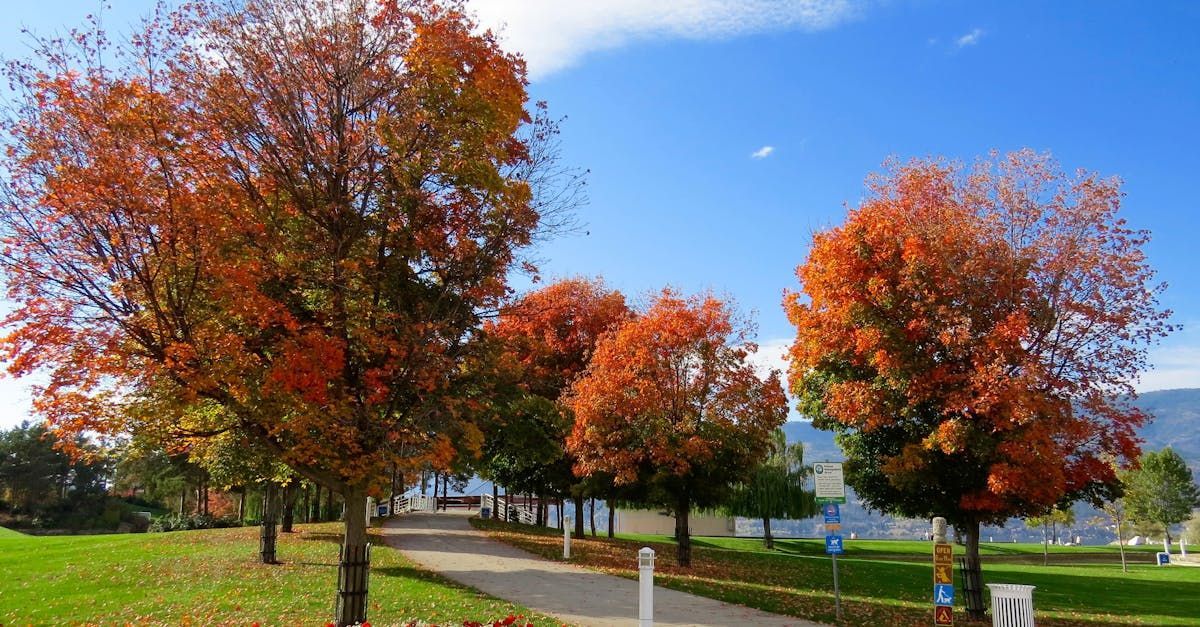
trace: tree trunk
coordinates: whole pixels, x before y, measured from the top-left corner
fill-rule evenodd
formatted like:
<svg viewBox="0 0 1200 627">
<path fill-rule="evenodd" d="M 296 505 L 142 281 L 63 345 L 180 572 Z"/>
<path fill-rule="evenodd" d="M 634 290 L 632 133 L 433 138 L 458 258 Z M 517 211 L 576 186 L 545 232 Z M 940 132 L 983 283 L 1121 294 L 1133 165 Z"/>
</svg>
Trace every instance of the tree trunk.
<svg viewBox="0 0 1200 627">
<path fill-rule="evenodd" d="M 298 496 L 297 487 L 293 481 L 284 487 L 282 496 L 283 506 L 281 532 L 286 533 L 293 533 L 293 528 L 295 503 Z"/>
<path fill-rule="evenodd" d="M 311 491 L 310 487 L 307 483 L 303 483 L 303 495 L 302 508 L 303 514 L 302 518 L 305 523 L 311 522 L 310 514 L 311 512 Z"/>
<path fill-rule="evenodd" d="M 420 488 L 420 494 L 423 496 L 427 495 L 428 479 L 427 472 L 424 470 L 421 471 Z"/>
<path fill-rule="evenodd" d="M 583 538 L 583 491 L 579 494 L 575 495 L 575 538 Z"/>
<path fill-rule="evenodd" d="M 1167 546 L 1169 546 L 1172 542 L 1172 537 L 1169 531 L 1169 524 L 1163 523 L 1164 528 L 1164 532 Z"/>
<path fill-rule="evenodd" d="M 770 522 L 770 517 L 763 517 L 764 541 L 766 550 L 773 550 L 773 537 L 771 533 Z"/>
<path fill-rule="evenodd" d="M 972 620 L 983 620 L 986 616 L 985 609 L 983 603 L 981 566 L 980 555 L 980 524 L 978 520 L 968 522 L 963 530 L 965 537 L 965 557 L 966 567 L 963 577 L 965 581 L 964 592 L 964 604 L 966 608 L 968 617 Z"/>
<path fill-rule="evenodd" d="M 608 508 L 608 519 L 607 538 L 614 538 L 615 532 L 615 509 L 611 501 L 606 501 L 606 505 Z"/>
<path fill-rule="evenodd" d="M 367 618 L 368 581 L 370 554 L 370 546 L 367 540 L 366 516 L 367 512 L 367 496 L 365 486 L 357 486 L 348 489 L 344 494 L 345 504 L 345 533 L 340 555 L 338 575 L 338 594 L 335 613 L 335 622 L 340 627 L 344 627 L 366 622 Z"/>
<path fill-rule="evenodd" d="M 1049 540 L 1048 535 L 1048 523 L 1044 521 L 1042 526 L 1043 544 L 1043 564 L 1044 566 L 1048 565 L 1048 544 Z"/>
<path fill-rule="evenodd" d="M 438 477 L 435 473 L 433 484 L 433 501 L 435 505 L 433 509 L 434 513 L 438 511 L 438 500 L 439 484 Z"/>
<path fill-rule="evenodd" d="M 493 480 L 492 496 L 493 498 L 491 515 L 492 519 L 497 519 L 499 510 L 499 487 Z"/>
<path fill-rule="evenodd" d="M 264 489 L 260 537 L 260 554 L 261 562 L 265 564 L 278 564 L 276 553 L 277 530 L 276 523 L 277 511 L 275 494 L 276 490 L 275 486 L 268 482 Z"/>
<path fill-rule="evenodd" d="M 1118 515 L 1114 516 L 1116 526 L 1116 530 L 1123 572 L 1127 573 L 1128 572 L 1124 548 L 1122 524 L 1122 518 Z"/>
<path fill-rule="evenodd" d="M 188 488 L 185 486 L 181 491 L 180 496 L 178 512 L 180 516 L 186 515 L 186 497 L 187 499 Z"/>
<path fill-rule="evenodd" d="M 247 487 L 241 486 L 239 493 L 239 499 L 237 516 L 240 523 L 244 524 L 245 521 L 246 505 Z"/>
<path fill-rule="evenodd" d="M 595 497 L 591 497 L 589 501 L 589 520 L 591 536 L 596 538 L 595 512 Z"/>
<path fill-rule="evenodd" d="M 690 566 L 691 560 L 691 548 L 689 526 L 690 497 L 685 493 L 678 497 L 675 515 L 676 519 L 675 534 L 677 542 L 677 561 L 679 566 L 686 567 Z"/>
<path fill-rule="evenodd" d="M 535 510 L 535 524 L 538 526 L 548 526 L 542 505 L 544 502 L 544 498 L 539 498 Z"/>
</svg>

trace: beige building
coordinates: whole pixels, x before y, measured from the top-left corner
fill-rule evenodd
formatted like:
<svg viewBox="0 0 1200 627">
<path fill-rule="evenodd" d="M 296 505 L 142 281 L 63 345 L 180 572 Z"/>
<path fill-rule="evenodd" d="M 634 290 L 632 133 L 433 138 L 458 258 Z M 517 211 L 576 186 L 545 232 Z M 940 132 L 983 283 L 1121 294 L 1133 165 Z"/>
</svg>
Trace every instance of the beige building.
<svg viewBox="0 0 1200 627">
<path fill-rule="evenodd" d="M 675 530 L 675 518 L 653 510 L 617 510 L 615 514 L 614 531 L 618 533 L 663 535 L 673 535 Z M 689 517 L 689 534 L 697 536 L 711 536 L 734 537 L 736 533 L 735 518 L 708 514 L 692 513 Z"/>
</svg>

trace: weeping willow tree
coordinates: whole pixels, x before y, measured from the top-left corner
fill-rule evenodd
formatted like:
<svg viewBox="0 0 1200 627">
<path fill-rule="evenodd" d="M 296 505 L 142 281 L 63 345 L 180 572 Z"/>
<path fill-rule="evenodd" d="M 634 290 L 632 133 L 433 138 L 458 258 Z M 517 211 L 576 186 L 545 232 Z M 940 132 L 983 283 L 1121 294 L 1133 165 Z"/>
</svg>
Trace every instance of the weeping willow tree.
<svg viewBox="0 0 1200 627">
<path fill-rule="evenodd" d="M 767 549 L 773 549 L 773 540 L 770 524 L 771 519 L 801 519 L 816 515 L 818 511 L 813 492 L 805 488 L 812 467 L 804 465 L 802 443 L 787 444 L 783 429 L 775 429 L 768 455 L 754 471 L 747 481 L 735 487 L 723 510 L 729 515 L 761 519 L 763 523 L 764 542 Z"/>
</svg>

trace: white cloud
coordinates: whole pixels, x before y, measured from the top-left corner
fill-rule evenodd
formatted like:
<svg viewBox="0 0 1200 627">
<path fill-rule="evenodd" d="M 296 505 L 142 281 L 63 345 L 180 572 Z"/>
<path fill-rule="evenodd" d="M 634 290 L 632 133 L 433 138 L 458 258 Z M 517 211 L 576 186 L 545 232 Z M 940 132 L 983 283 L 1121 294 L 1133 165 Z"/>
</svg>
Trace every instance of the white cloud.
<svg viewBox="0 0 1200 627">
<path fill-rule="evenodd" d="M 1162 348 L 1152 351 L 1149 357 L 1153 368 L 1142 375 L 1135 387 L 1140 392 L 1159 390 L 1185 388 L 1200 388 L 1200 345 L 1177 345 Z"/>
<path fill-rule="evenodd" d="M 763 159 L 771 155 L 775 150 L 774 146 L 769 145 L 765 145 L 751 154 L 751 158 L 758 159 Z"/>
<path fill-rule="evenodd" d="M 779 370 L 782 374 L 786 374 L 788 352 L 793 340 L 784 338 L 765 340 L 758 345 L 758 351 L 749 356 L 747 360 L 759 376 L 765 378 L 773 370 Z"/>
<path fill-rule="evenodd" d="M 1150 352 L 1148 360 L 1152 367 L 1141 375 L 1134 387 L 1139 393 L 1165 389 L 1200 388 L 1200 321 L 1184 324 L 1184 331 L 1176 335 L 1169 344 L 1161 346 Z M 764 377 L 773 369 L 781 370 L 786 376 L 788 350 L 795 339 L 787 338 L 776 338 L 762 341 L 758 351 L 748 358 L 760 377 Z"/>
<path fill-rule="evenodd" d="M 977 45 L 985 33 L 985 31 L 979 28 L 974 28 L 972 31 L 957 38 L 955 41 L 956 46 L 960 48 L 968 46 Z"/>
<path fill-rule="evenodd" d="M 636 40 L 669 38 L 716 39 L 767 31 L 796 30 L 816 31 L 834 27 L 856 16 L 862 4 L 844 0 L 674 0 L 650 3 L 645 0 L 470 0 L 468 7 L 475 12 L 480 24 L 497 32 L 507 49 L 522 53 L 527 61 L 531 79 L 536 80 L 573 65 L 590 52 L 620 47 Z"/>
</svg>

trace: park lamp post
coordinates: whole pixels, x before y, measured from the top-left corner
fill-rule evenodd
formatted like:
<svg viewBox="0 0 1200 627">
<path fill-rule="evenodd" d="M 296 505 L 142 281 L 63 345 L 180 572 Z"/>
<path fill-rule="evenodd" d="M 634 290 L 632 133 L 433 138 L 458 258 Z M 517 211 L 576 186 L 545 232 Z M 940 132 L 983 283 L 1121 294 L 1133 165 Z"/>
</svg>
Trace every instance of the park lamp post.
<svg viewBox="0 0 1200 627">
<path fill-rule="evenodd" d="M 655 551 L 648 547 L 643 547 L 638 554 L 639 576 L 639 627 L 653 627 L 653 579 L 655 555 Z"/>
</svg>

